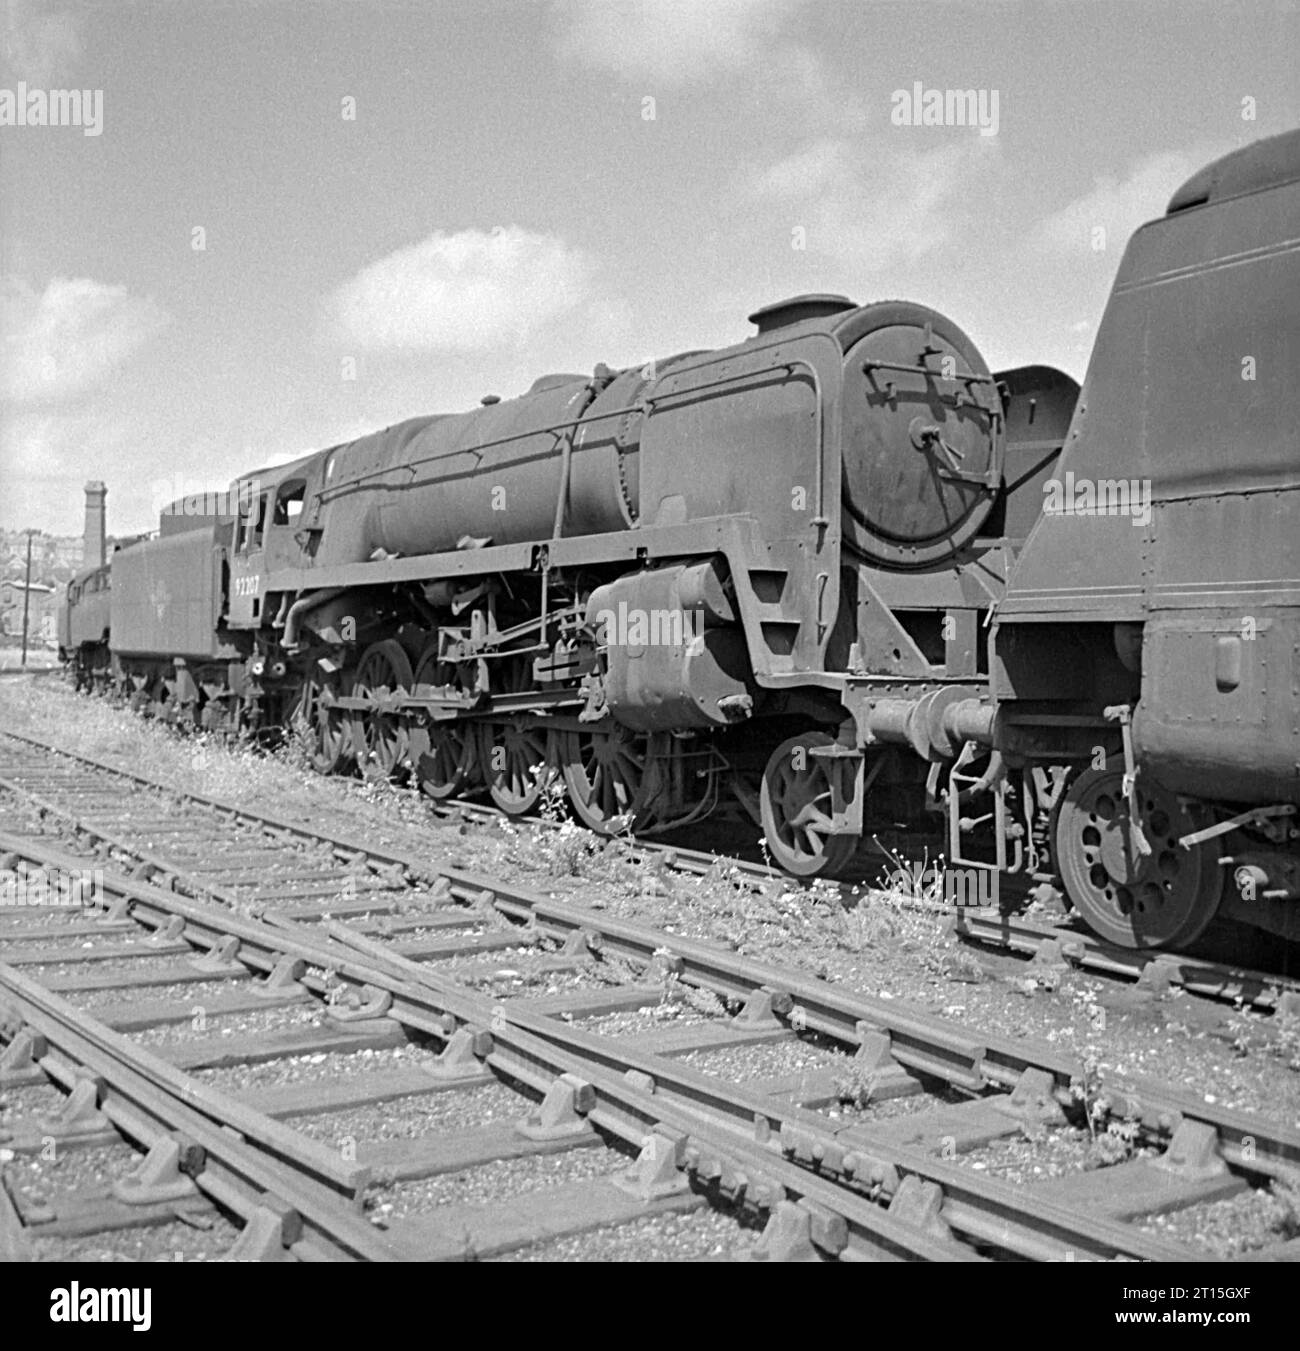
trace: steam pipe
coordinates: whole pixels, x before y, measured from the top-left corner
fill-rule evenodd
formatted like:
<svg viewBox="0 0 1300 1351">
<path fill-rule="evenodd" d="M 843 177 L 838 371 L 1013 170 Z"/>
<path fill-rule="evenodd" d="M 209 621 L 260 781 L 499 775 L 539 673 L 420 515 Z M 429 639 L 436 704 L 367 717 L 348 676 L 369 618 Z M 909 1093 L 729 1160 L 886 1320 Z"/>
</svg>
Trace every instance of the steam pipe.
<svg viewBox="0 0 1300 1351">
<path fill-rule="evenodd" d="M 332 587 L 301 597 L 290 607 L 285 619 L 284 631 L 281 641 L 282 648 L 289 652 L 296 652 L 301 646 L 298 637 L 298 630 L 303 618 L 309 611 L 346 592 L 350 587 Z"/>
</svg>

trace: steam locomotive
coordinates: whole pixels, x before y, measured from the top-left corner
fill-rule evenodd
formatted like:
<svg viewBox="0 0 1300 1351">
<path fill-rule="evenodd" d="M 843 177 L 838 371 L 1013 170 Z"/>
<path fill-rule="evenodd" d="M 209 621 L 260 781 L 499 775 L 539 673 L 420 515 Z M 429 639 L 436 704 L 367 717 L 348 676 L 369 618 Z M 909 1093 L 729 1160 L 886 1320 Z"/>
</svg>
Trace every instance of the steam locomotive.
<svg viewBox="0 0 1300 1351">
<path fill-rule="evenodd" d="M 558 778 L 578 819 L 596 831 L 664 832 L 733 805 L 759 821 L 773 859 L 800 877 L 841 873 L 876 827 L 943 822 L 949 867 L 963 875 L 1054 878 L 1093 928 L 1127 946 L 1190 945 L 1221 907 L 1273 931 L 1300 937 L 1295 813 L 1300 794 L 1295 337 L 1300 132 L 1240 150 L 1197 174 L 1128 245 L 1084 387 L 1044 365 L 992 373 L 969 338 L 947 317 L 917 304 L 807 294 L 757 310 L 745 342 L 629 368 L 539 378 L 524 395 L 456 415 L 425 417 L 236 480 L 222 502 L 185 498 L 163 510 L 159 532 L 73 582 L 64 622 L 66 656 L 79 682 L 117 690 L 164 719 L 237 733 L 291 727 L 319 771 L 412 777 L 436 800 L 484 790 L 505 813 L 525 814 Z M 1132 483 L 1142 511 L 1118 511 L 1109 484 Z M 109 623 L 92 606 L 108 581 Z"/>
</svg>

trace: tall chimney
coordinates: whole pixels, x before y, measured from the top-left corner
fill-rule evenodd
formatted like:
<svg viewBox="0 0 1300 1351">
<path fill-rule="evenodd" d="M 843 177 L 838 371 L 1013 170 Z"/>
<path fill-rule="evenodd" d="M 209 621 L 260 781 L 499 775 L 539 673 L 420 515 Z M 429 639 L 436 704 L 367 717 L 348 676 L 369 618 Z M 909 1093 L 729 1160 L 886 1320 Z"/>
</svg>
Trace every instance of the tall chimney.
<svg viewBox="0 0 1300 1351">
<path fill-rule="evenodd" d="M 100 481 L 91 481 L 85 484 L 85 518 L 83 552 L 83 566 L 87 568 L 102 567 L 106 561 L 106 485 Z"/>
</svg>

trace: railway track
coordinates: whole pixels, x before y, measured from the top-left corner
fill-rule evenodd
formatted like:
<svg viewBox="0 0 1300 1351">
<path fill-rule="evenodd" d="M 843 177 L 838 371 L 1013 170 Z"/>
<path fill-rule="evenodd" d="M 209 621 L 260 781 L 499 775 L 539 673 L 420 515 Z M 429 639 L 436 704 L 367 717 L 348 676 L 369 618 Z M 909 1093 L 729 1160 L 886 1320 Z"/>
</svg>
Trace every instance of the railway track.
<svg viewBox="0 0 1300 1351">
<path fill-rule="evenodd" d="M 1143 1228 L 1143 1216 L 1298 1175 L 1300 1136 L 1163 1085 L 1108 1083 L 1111 1110 L 1143 1150 L 1125 1163 L 1025 1187 L 964 1167 L 964 1157 L 1077 1119 L 1085 1069 L 1053 1046 L 988 1036 L 749 960 L 720 947 L 649 929 L 375 845 L 196 795 L 174 798 L 169 811 L 141 775 L 138 798 L 103 792 L 102 768 L 64 758 L 65 781 L 36 796 L 10 766 L 9 786 L 70 841 L 58 849 L 33 831 L 0 835 L 6 864 L 34 887 L 100 864 L 100 916 L 89 920 L 78 903 L 12 910 L 1 929 L 7 1072 L 38 1073 L 64 1086 L 90 1074 L 97 1112 L 116 1111 L 114 1064 L 77 1058 L 89 1045 L 123 1058 L 122 1037 L 190 1076 L 325 1057 L 329 1083 L 275 1086 L 234 1105 L 266 1118 L 243 1141 L 304 1186 L 301 1160 L 272 1144 L 273 1125 L 294 1116 L 310 1131 L 298 1149 L 361 1110 L 379 1138 L 355 1140 L 354 1161 L 384 1181 L 350 1197 L 384 1219 L 385 1254 L 455 1257 L 532 1249 L 547 1236 L 644 1222 L 662 1207 L 708 1207 L 764 1225 L 756 1252 L 771 1257 L 1188 1259 L 1189 1251 Z M 545 1152 L 589 1160 L 597 1150 L 619 1153 L 617 1185 L 608 1160 L 521 1205 L 420 1209 L 409 1188 Z M 259 1255 L 363 1255 L 283 1194 L 244 1187 L 244 1213 L 209 1195 L 223 1213 L 243 1214 L 240 1244 Z M 439 1133 L 432 1106 L 488 1088 L 527 1096 L 532 1134 L 502 1116 Z M 418 1137 L 384 1139 L 382 1121 L 398 1101 L 415 1106 Z M 387 1088 L 367 1067 L 366 1056 L 416 1055 L 419 1064 L 385 1065 Z M 18 1208 L 9 1225 L 29 1241 L 49 1219 Z M 231 1122 L 227 1103 L 207 1102 L 208 1122 Z M 656 1024 L 656 1013 L 673 1002 L 690 1017 Z M 779 1059 L 794 1049 L 810 1055 L 793 1071 Z M 173 1125 L 167 1136 L 188 1146 L 193 1134 Z"/>
<path fill-rule="evenodd" d="M 523 1035 L 495 1038 L 490 1059 L 479 1060 L 483 1040 L 451 1035 L 452 1015 L 417 998 L 405 1000 L 400 1020 L 383 1014 L 401 985 L 377 991 L 366 963 L 324 935 L 279 918 L 275 927 L 109 878 L 107 895 L 132 909 L 131 921 L 101 917 L 108 946 L 78 941 L 64 949 L 63 975 L 34 981 L 24 970 L 45 967 L 53 916 L 41 914 L 42 929 L 6 933 L 0 988 L 8 1043 L 0 1080 L 9 1089 L 46 1079 L 72 1090 L 59 1110 L 11 1131 L 9 1152 L 32 1157 L 55 1141 L 59 1150 L 96 1145 L 116 1131 L 147 1149 L 135 1170 L 110 1186 L 33 1203 L 11 1182 L 7 1249 L 60 1253 L 59 1242 L 211 1215 L 205 1199 L 243 1224 L 225 1257 L 280 1260 L 443 1258 L 496 1255 L 590 1228 L 642 1221 L 666 1210 L 691 1212 L 708 1204 L 682 1187 L 620 1188 L 610 1180 L 628 1161 L 616 1148 L 645 1135 L 645 1126 L 610 1089 L 593 1116 L 590 1085 L 572 1076 L 583 1064 Z M 384 1224 L 384 1195 L 505 1161 L 543 1160 L 559 1154 L 583 1156 L 581 1176 L 530 1208 L 526 1203 L 446 1205 Z M 485 1118 L 460 1130 L 426 1131 L 417 1138 L 366 1139 L 351 1151 L 328 1125 L 340 1112 L 386 1114 L 417 1103 L 436 1122 L 439 1103 L 460 1094 L 460 1116 Z M 224 1069 L 255 1080 L 257 1067 L 289 1059 L 351 1066 L 343 1082 L 293 1081 L 237 1093 L 203 1077 Z M 305 1002 L 314 1020 L 222 1039 L 193 1035 L 197 1010 L 202 1023 L 240 1013 L 299 1014 Z M 406 1045 L 410 1035 L 443 1036 L 443 1054 L 367 1061 Z M 148 1105 L 155 1129 L 142 1129 L 131 1113 L 139 1100 Z M 64 910 L 63 924 L 81 941 L 88 922 Z M 40 867 L 68 869 L 75 860 L 42 853 Z M 135 967 L 98 975 L 96 958 L 130 964 Z M 239 1179 L 259 1186 L 231 1186 L 225 1175 L 243 1158 Z M 113 998 L 85 1009 L 68 1001 L 85 996 Z M 152 989 L 177 990 L 182 998 L 147 998 Z M 123 943 L 123 928 L 153 936 Z M 499 1084 L 496 1098 L 483 1103 L 485 1086 Z"/>
<path fill-rule="evenodd" d="M 352 880 L 344 882 L 359 898 L 391 884 L 383 875 L 402 865 L 369 843 L 350 839 L 340 848 L 317 849 L 315 874 L 305 859 L 276 885 L 276 873 L 284 873 L 286 842 L 310 853 L 314 834 L 297 822 L 258 823 L 257 816 L 197 794 L 182 794 L 141 774 L 19 733 L 0 732 L 20 758 L 0 763 L 0 784 L 82 833 L 91 832 L 102 845 L 132 857 L 145 874 L 171 875 L 170 859 L 188 860 L 210 876 L 210 885 L 195 890 L 233 903 L 284 902 L 333 892 L 335 870 L 354 860 Z M 1037 969 L 1075 969 L 1160 994 L 1173 987 L 1197 997 L 1265 1012 L 1300 1013 L 1300 979 L 1209 957 L 1137 951 L 1109 944 L 1078 925 L 1045 925 L 989 909 L 953 908 L 915 897 L 901 903 L 950 916 L 952 934 L 973 947 L 998 950 L 1032 960 Z M 766 864 L 639 838 L 634 846 L 637 861 L 653 868 L 703 878 L 724 868 L 736 886 L 800 886 L 799 881 Z M 488 804 L 460 802 L 431 804 L 441 820 L 484 825 L 510 823 L 511 818 Z M 143 814 L 126 804 L 114 786 L 126 781 L 153 798 Z M 843 883 L 837 887 L 846 903 L 885 894 L 864 883 Z M 220 871 L 220 850 L 231 849 L 253 867 Z M 540 817 L 529 823 L 541 830 L 557 830 L 561 823 Z M 194 847 L 178 856 L 176 851 L 186 834 Z M 61 768 L 52 771 L 50 755 Z"/>
<path fill-rule="evenodd" d="M 1300 978 L 1203 956 L 1126 949 L 1106 942 L 1076 922 L 1042 924 L 988 907 L 956 908 L 918 898 L 912 902 L 916 908 L 949 915 L 952 934 L 973 947 L 998 950 L 1031 960 L 1037 967 L 1077 969 L 1096 976 L 1134 985 L 1158 995 L 1174 987 L 1194 996 L 1269 1013 L 1279 1011 L 1300 1016 Z M 721 863 L 757 884 L 803 885 L 798 880 L 767 864 L 638 839 L 636 848 L 668 869 L 704 875 Z M 436 816 L 485 824 L 509 819 L 495 807 L 478 803 L 432 803 Z M 835 886 L 848 904 L 865 894 L 868 899 L 887 894 L 868 883 L 865 871 L 858 879 L 820 885 Z M 559 824 L 539 818 L 532 823 L 540 828 L 553 828 Z"/>
<path fill-rule="evenodd" d="M 1114 946 L 1080 928 L 1036 923 L 1013 916 L 958 912 L 953 921 L 953 932 L 968 943 L 1028 957 L 1037 968 L 1078 969 L 1092 974 L 1133 983 L 1157 996 L 1175 988 L 1194 995 L 1261 1011 L 1300 1016 L 1300 980 L 1293 977 L 1239 966 L 1193 955 L 1138 951 Z"/>
</svg>

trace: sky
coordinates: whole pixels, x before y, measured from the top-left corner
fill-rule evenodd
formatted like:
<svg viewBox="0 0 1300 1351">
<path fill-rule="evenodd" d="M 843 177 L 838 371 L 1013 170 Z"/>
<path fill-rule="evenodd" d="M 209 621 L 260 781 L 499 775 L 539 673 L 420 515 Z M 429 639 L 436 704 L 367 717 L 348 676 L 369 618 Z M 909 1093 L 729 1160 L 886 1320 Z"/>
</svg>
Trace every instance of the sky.
<svg viewBox="0 0 1300 1351">
<path fill-rule="evenodd" d="M 163 502 L 414 415 L 473 407 L 484 394 L 519 394 L 541 374 L 626 365 L 749 337 L 748 314 L 764 303 L 809 290 L 925 302 L 957 321 L 994 369 L 1045 361 L 1081 378 L 1126 239 L 1191 173 L 1221 153 L 1300 124 L 1300 13 L 1294 0 L 1062 2 L 823 0 L 0 0 L 0 526 L 79 532 L 86 479 L 105 480 L 111 533 L 150 529 Z M 919 91 L 976 90 L 983 125 L 905 125 Z M 33 90 L 65 125 L 34 125 Z M 52 92 L 84 90 L 79 109 Z"/>
</svg>

